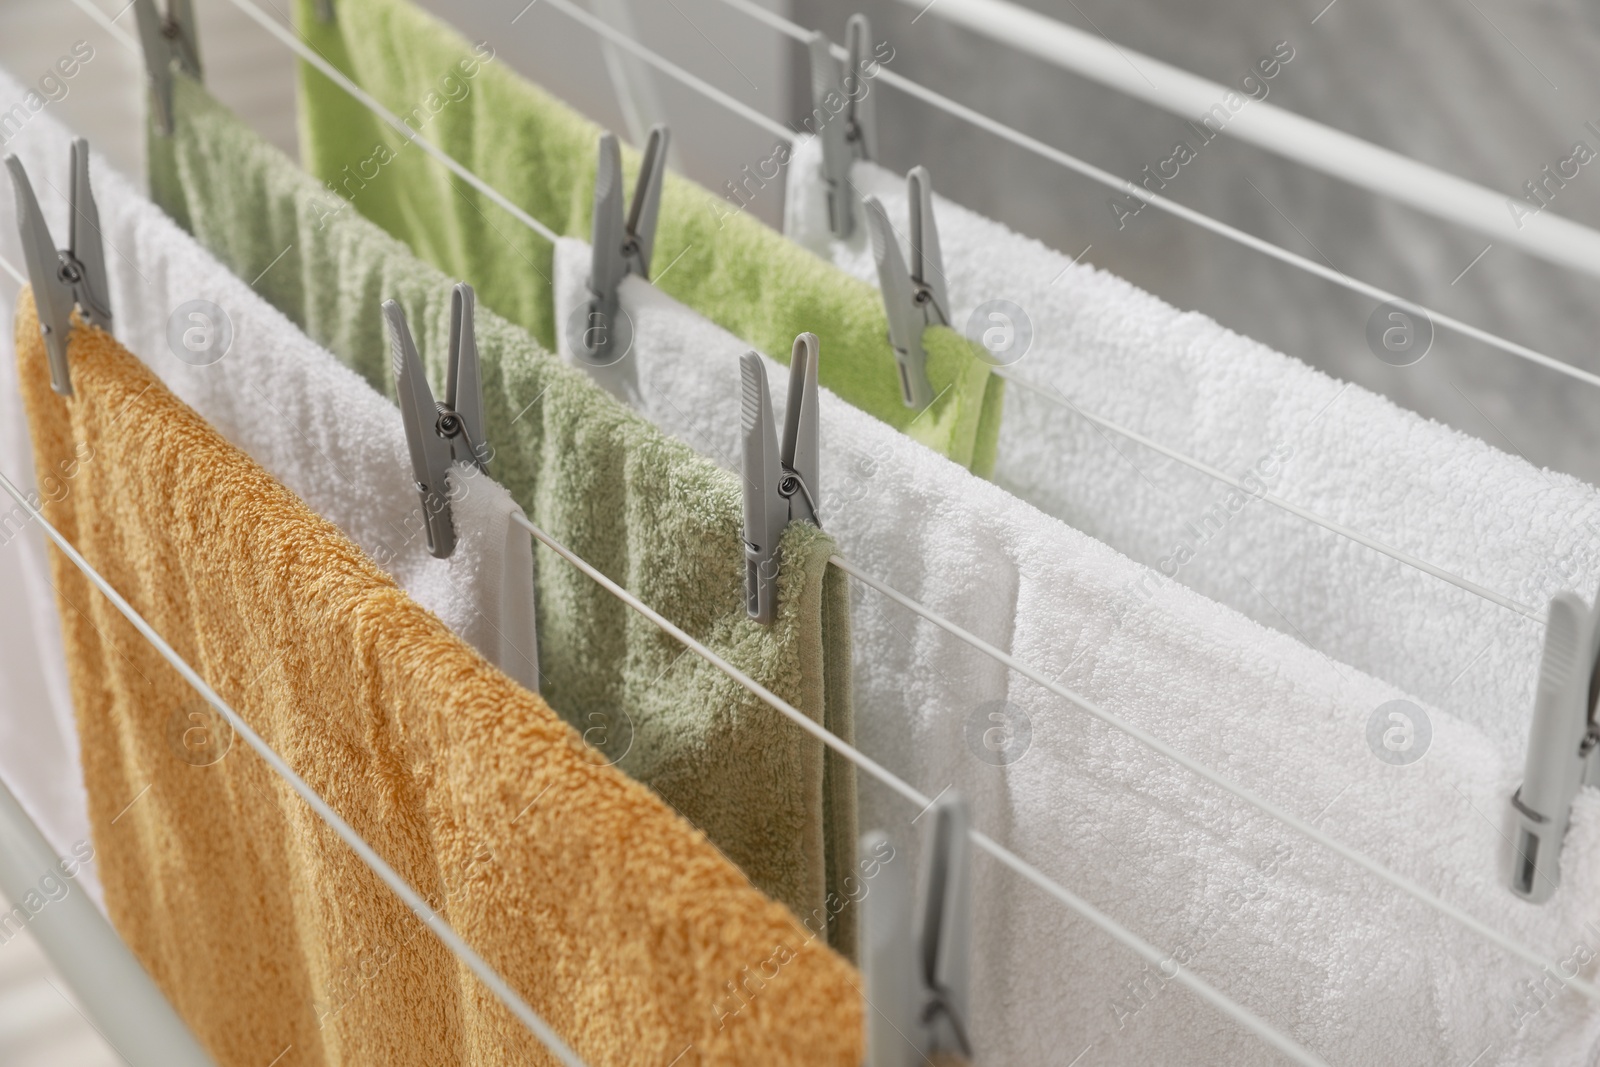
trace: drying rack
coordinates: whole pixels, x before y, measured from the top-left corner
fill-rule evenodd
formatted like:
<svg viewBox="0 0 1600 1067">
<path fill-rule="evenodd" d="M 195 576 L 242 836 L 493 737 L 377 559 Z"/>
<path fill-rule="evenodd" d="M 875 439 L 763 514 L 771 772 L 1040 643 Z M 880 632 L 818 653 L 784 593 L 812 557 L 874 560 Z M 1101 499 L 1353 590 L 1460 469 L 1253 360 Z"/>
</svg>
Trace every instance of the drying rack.
<svg viewBox="0 0 1600 1067">
<path fill-rule="evenodd" d="M 1226 132 L 1450 222 L 1488 234 L 1559 265 L 1600 277 L 1600 233 L 1548 213 L 1508 232 L 1501 195 L 1263 103 Z M 551 1027 L 204 681 L 53 526 L 11 479 L 0 473 L 0 487 L 187 681 L 358 856 L 564 1065 L 580 1067 L 583 1062 Z M 1007 653 L 836 555 L 830 565 L 1003 666 L 1063 699 L 1537 969 L 1557 969 L 1554 961 L 1480 921 L 1408 879 L 1060 684 L 1039 668 Z M 1184 115 L 1203 108 L 1227 89 L 1146 57 L 1139 57 L 1139 68 L 1160 73 L 1155 82 L 1129 78 L 1125 50 L 1003 0 L 936 0 L 922 14 L 943 18 L 1131 95 Z M 1600 385 L 1600 376 L 1319 264 L 1145 189 L 995 120 L 885 68 L 877 76 L 882 83 L 1083 176 L 1290 266 L 1376 300 L 1400 304 L 1459 334 L 1588 385 Z M 566 0 L 541 0 L 601 39 L 624 111 L 634 117 L 646 109 L 640 62 L 726 106 L 729 112 L 788 142 L 802 136 L 659 54 L 627 33 L 626 0 L 609 0 L 610 22 Z M 936 801 L 834 735 L 712 651 L 527 519 L 518 517 L 534 537 L 638 613 L 842 757 L 922 811 Z M 552 243 L 558 235 L 391 113 L 252 0 L 228 1 L 452 173 Z M 1158 968 L 1174 965 L 1172 955 L 1146 941 L 981 831 L 970 830 L 970 843 Z M 1543 621 L 1544 612 L 1269 493 L 1261 497 L 1280 509 L 1520 615 Z M 1172 978 L 1298 1064 L 1320 1065 L 1324 1060 L 1187 969 L 1178 966 Z M 1238 480 L 1161 442 L 1052 396 L 1075 414 L 1237 489 Z M 720 2 L 802 44 L 813 32 L 748 0 Z M 139 51 L 137 40 L 89 0 L 72 0 L 127 47 Z M 0 829 L 25 823 L 9 793 L 0 793 Z M 1565 985 L 1591 1001 L 1600 1002 L 1600 986 L 1574 977 Z M 180 1048 L 168 1062 L 199 1062 Z M 25 282 L 17 267 L 0 259 L 0 267 Z M 1039 389 L 1015 374 L 1004 375 L 1024 388 Z"/>
</svg>

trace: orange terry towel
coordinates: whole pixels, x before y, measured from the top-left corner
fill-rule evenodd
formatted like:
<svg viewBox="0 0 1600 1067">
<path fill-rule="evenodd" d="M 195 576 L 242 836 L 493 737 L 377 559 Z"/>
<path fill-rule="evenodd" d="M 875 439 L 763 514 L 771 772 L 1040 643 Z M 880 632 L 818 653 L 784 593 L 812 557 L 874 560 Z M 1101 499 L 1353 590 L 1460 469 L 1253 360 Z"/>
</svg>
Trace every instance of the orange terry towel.
<svg viewBox="0 0 1600 1067">
<path fill-rule="evenodd" d="M 539 698 L 509 680 L 408 597 L 358 549 L 182 404 L 106 332 L 79 326 L 71 336 L 72 397 L 53 394 L 31 293 L 23 291 L 15 319 L 19 367 L 47 517 L 197 671 L 592 1065 L 859 1065 L 863 1040 L 856 972 L 770 899 L 650 791 L 603 761 Z M 556 1061 L 230 729 L 59 552 L 51 561 L 63 620 L 96 849 L 113 922 L 188 1023 L 223 1066 L 552 1064 Z"/>
</svg>

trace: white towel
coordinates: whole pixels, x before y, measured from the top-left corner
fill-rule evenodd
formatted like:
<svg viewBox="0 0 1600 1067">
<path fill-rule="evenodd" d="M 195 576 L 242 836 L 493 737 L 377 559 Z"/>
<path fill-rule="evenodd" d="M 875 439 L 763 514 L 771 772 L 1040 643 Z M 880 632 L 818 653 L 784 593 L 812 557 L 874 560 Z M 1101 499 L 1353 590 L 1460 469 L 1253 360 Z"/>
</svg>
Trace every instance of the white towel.
<svg viewBox="0 0 1600 1067">
<path fill-rule="evenodd" d="M 952 786 L 971 799 L 976 825 L 1333 1063 L 1513 1064 L 1585 1063 L 1600 1039 L 1600 1012 L 1566 992 L 1518 1024 L 1535 973 L 1501 951 L 881 597 L 858 586 L 854 654 L 858 745 L 930 796 Z M 1372 712 L 1404 694 L 1173 583 L 1140 598 L 1127 591 L 1146 569 L 953 464 L 823 391 L 820 398 L 822 521 L 849 560 L 1095 702 L 1560 962 L 1581 948 L 1584 973 L 1593 975 L 1600 939 L 1594 896 L 1600 889 L 1600 795 L 1585 790 L 1563 853 L 1563 885 L 1547 906 L 1528 905 L 1506 889 L 1502 834 L 1521 767 L 1460 718 L 1417 700 L 1433 734 L 1422 760 L 1402 767 L 1378 759 L 1366 738 Z M 974 1032 L 980 1062 L 1024 1066 L 1142 1063 L 1281 1063 L 1264 1044 L 980 852 L 975 860 Z M 643 411 L 661 426 L 733 469 L 739 468 L 739 356 L 748 346 L 633 277 L 619 294 L 637 329 L 633 353 Z M 870 777 L 861 775 L 861 826 L 885 828 L 910 854 L 926 820 Z M 588 248 L 570 239 L 557 246 L 557 312 L 582 301 Z M 781 419 L 787 371 L 769 361 L 773 398 Z"/>
<path fill-rule="evenodd" d="M 437 560 L 428 553 L 399 410 L 225 269 L 98 156 L 90 167 L 111 283 L 114 333 L 182 399 L 377 560 L 414 597 L 519 682 L 534 689 L 538 679 L 531 535 L 511 517 L 521 512 L 502 486 L 461 466 L 451 474 L 457 546 L 449 559 Z M 8 643 L 1 647 L 0 772 L 53 846 L 66 856 L 90 835 L 57 610 L 42 533 L 7 498 L 0 502 L 0 550 L 17 556 L 36 647 Z M 22 158 L 56 242 L 66 243 L 68 207 L 63 195 L 71 135 L 47 114 L 37 114 L 4 147 Z M 14 342 L 9 326 L 0 335 L 0 469 L 25 491 L 36 491 L 32 454 L 16 379 Z M 184 331 L 204 324 L 173 312 L 196 299 L 224 309 L 233 335 L 227 353 L 209 366 L 180 359 Z M 0 194 L 0 256 L 17 271 L 24 270 L 13 197 Z M 13 308 L 20 285 L 9 271 L 0 275 L 0 299 Z M 0 99 L 20 97 L 22 89 L 0 71 Z M 99 887 L 91 866 L 81 878 L 99 901 Z M 176 317 L 179 342 L 169 343 L 169 325 Z"/>
<path fill-rule="evenodd" d="M 1549 472 L 1233 333 L 1201 314 L 1181 312 L 1142 290 L 938 197 L 935 209 L 955 323 L 960 330 L 979 303 L 1003 298 L 1025 309 L 1034 330 L 1031 350 L 1007 372 L 1042 387 L 1046 394 L 1008 384 L 994 480 L 1031 503 L 1165 574 L 1313 647 L 1449 709 L 1487 732 L 1508 756 L 1524 752 L 1548 599 L 1566 588 L 1591 598 L 1600 579 L 1600 492 L 1570 476 Z M 1240 479 L 1257 468 L 1268 491 L 1536 609 L 1541 618 L 1529 619 L 1259 501 L 1090 424 L 1061 403 L 1057 389 L 1084 411 L 1101 415 Z M 789 173 L 786 231 L 857 277 L 877 282 L 864 225 L 849 242 L 835 242 L 828 231 L 818 144 L 797 146 Z M 902 232 L 907 216 L 905 181 L 873 164 L 856 164 L 851 178 L 860 195 L 878 195 Z"/>
</svg>

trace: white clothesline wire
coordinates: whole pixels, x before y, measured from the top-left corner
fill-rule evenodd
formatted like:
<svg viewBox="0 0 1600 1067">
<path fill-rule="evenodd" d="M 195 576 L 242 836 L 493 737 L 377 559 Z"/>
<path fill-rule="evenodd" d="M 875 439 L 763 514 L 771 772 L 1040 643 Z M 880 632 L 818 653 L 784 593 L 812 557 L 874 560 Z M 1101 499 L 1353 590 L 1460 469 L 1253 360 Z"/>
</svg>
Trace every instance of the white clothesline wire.
<svg viewBox="0 0 1600 1067">
<path fill-rule="evenodd" d="M 285 781 L 326 825 L 336 832 L 364 864 L 381 879 L 460 961 L 466 964 L 503 1005 L 524 1024 L 565 1067 L 586 1067 L 583 1061 L 474 949 L 307 783 L 201 677 L 44 516 L 7 476 L 0 472 L 0 487 L 22 507 L 59 549 L 159 653 L 230 725 L 277 775 Z"/>
<path fill-rule="evenodd" d="M 554 231 L 519 207 L 470 170 L 415 131 L 300 39 L 294 31 L 282 25 L 249 0 L 232 0 L 233 5 L 262 26 L 406 138 L 546 240 L 555 243 L 558 238 Z"/>
<path fill-rule="evenodd" d="M 1542 624 L 1545 620 L 1545 613 L 1440 567 L 1270 493 L 1260 493 L 1260 499 L 1284 511 L 1388 556 L 1400 562 Z M 1238 490 L 1252 492 L 1242 481 L 1201 461 L 1170 448 L 1136 431 L 1078 407 L 1065 397 L 1013 373 L 996 370 L 1001 377 L 1079 415 L 1088 422 L 1133 441 Z"/>
<path fill-rule="evenodd" d="M 1393 303 L 1435 324 L 1590 385 L 1600 386 L 1600 376 L 1406 299 L 1394 293 L 1349 276 L 1331 266 L 1325 266 L 1151 191 L 1010 127 L 882 66 L 874 77 L 901 90 L 1039 156 L 1235 242 L 1382 303 Z M 765 10 L 750 0 L 721 0 L 725 3 L 801 42 L 808 41 L 811 32 L 777 13 Z M 847 60 L 849 54 L 838 44 L 831 45 L 836 57 Z M 791 139 L 798 137 L 792 130 L 784 135 Z"/>
<path fill-rule="evenodd" d="M 1600 277 L 1600 232 L 1568 218 L 1541 211 L 1518 219 L 1508 208 L 1508 196 L 1266 101 L 1264 96 L 1230 117 L 1222 130 L 1231 137 L 1453 224 L 1463 226 L 1565 268 Z M 1235 90 L 1007 0 L 899 0 L 1005 45 L 1190 121 L 1201 119 Z"/>
<path fill-rule="evenodd" d="M 933 804 L 933 800 L 862 752 L 836 736 L 687 633 L 517 512 L 512 517 L 540 541 L 641 615 L 812 736 L 924 811 Z M 1083 917 L 1154 966 L 1176 968 L 1176 977 L 1196 994 L 1298 1063 L 1326 1067 L 1326 1062 L 1183 967 L 1174 960 L 982 832 L 972 828 L 968 834 L 975 845 Z M 850 573 L 856 573 L 835 556 L 831 561 Z"/>
<path fill-rule="evenodd" d="M 673 78 L 720 103 L 730 110 L 777 137 L 792 141 L 798 136 L 795 131 L 702 79 L 643 45 L 633 38 L 567 0 L 544 0 L 546 6 L 555 8 L 606 39 L 661 70 Z"/>
<path fill-rule="evenodd" d="M 567 0 L 546 0 L 547 6 L 555 7 L 610 41 L 780 137 L 795 141 L 811 135 L 796 133 L 690 73 Z M 1262 498 L 1290 514 L 1313 523 L 1503 607 L 1543 623 L 1544 613 L 1470 580 L 1273 495 L 1267 493 Z M 1069 403 L 1065 405 L 1089 421 L 1142 444 L 1236 488 L 1243 488 L 1238 481 L 1206 464 Z M 801 28 L 763 9 L 755 8 L 769 24 L 787 23 L 798 34 L 805 33 Z M 1042 393 L 1059 405 L 1064 402 L 1029 382 L 1011 375 L 1001 376 Z M 746 0 L 723 0 L 743 9 Z M 879 76 L 890 74 L 885 68 Z"/>
<path fill-rule="evenodd" d="M 279 24 L 248 0 L 230 0 L 370 110 L 407 136 L 439 161 L 547 240 L 557 240 L 553 232 L 522 210 L 469 169 L 413 131 L 329 62 L 304 43 L 293 31 Z M 614 43 L 777 135 L 791 140 L 799 135 L 657 54 L 567 0 L 545 1 Z M 1265 499 L 1289 513 L 1323 527 L 1529 618 L 1542 621 L 1544 614 L 1474 582 L 1269 494 Z M 1158 444 L 1100 417 L 1076 407 L 1072 408 L 1087 419 L 1144 444 L 1202 472 L 1234 485 L 1234 480 L 1199 461 Z M 793 34 L 805 34 L 797 25 L 755 7 L 770 24 L 791 27 Z M 94 10 L 109 30 L 120 32 L 89 0 L 73 0 L 87 10 Z M 724 0 L 739 7 L 744 0 Z M 879 76 L 889 76 L 886 68 Z"/>
<path fill-rule="evenodd" d="M 1436 896 L 1417 883 L 1389 870 L 1378 862 L 1322 833 L 1305 821 L 1244 789 L 1154 737 L 1110 714 L 983 641 L 834 557 L 833 561 L 839 568 L 893 597 L 978 650 L 1040 684 L 1260 810 L 1370 872 L 1438 912 L 1536 967 L 1554 967 L 1545 957 Z M 250 0 L 230 0 L 290 48 L 317 67 L 359 101 L 429 150 L 430 154 L 545 237 L 555 240 L 550 231 L 520 210 L 480 178 L 407 127 L 296 36 L 270 18 Z M 633 41 L 630 50 L 676 77 L 690 75 Z M 1574 977 L 1567 984 L 1590 999 L 1600 1001 L 1600 986 Z M 621 44 L 627 38 L 604 23 L 594 22 L 595 29 L 603 28 Z M 799 34 L 806 33 L 797 26 L 762 10 L 763 19 L 778 19 Z M 546 0 L 568 12 L 573 11 L 566 0 Z M 731 5 L 742 6 L 747 0 L 723 0 Z M 1496 593 L 1488 598 L 1502 604 Z"/>
</svg>

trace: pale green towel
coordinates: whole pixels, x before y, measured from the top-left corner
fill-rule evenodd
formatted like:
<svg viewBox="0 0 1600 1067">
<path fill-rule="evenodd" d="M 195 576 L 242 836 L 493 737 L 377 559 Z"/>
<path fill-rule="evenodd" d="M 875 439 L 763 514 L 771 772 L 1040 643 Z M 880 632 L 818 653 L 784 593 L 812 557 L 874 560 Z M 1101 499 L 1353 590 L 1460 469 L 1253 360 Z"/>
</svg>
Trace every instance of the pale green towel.
<svg viewBox="0 0 1600 1067">
<path fill-rule="evenodd" d="M 779 621 L 768 629 L 745 617 L 739 480 L 659 432 L 481 303 L 475 316 L 492 471 L 537 525 L 845 741 L 852 738 L 848 593 L 841 574 L 825 564 L 834 543 L 815 527 L 795 523 L 783 537 Z M 855 862 L 854 768 L 628 607 L 572 565 L 542 546 L 537 560 L 542 692 L 551 705 L 627 771 L 648 784 L 705 833 L 762 888 L 848 954 L 853 950 L 853 912 L 829 907 Z M 447 354 L 451 281 L 353 210 L 333 211 L 343 204 L 186 78 L 175 86 L 176 136 L 151 138 L 152 194 L 207 247 L 313 337 L 391 396 L 388 346 L 379 309 L 387 297 L 400 301 L 434 381 L 442 383 Z"/>
<path fill-rule="evenodd" d="M 985 476 L 993 467 L 1003 383 L 961 335 L 942 327 L 927 331 L 928 373 L 936 399 L 926 412 L 904 407 L 881 299 L 875 287 L 847 276 L 725 200 L 674 174 L 667 175 L 653 259 L 658 287 L 774 358 L 787 361 L 795 335 L 806 330 L 819 335 L 819 381 L 842 398 Z M 484 44 L 475 49 L 458 34 L 406 0 L 339 0 L 337 19 L 327 24 L 314 17 L 312 0 L 297 0 L 297 26 L 312 46 L 416 130 L 557 233 L 589 239 L 598 127 L 510 70 Z M 308 169 L 350 198 L 356 207 L 440 268 L 475 284 L 484 303 L 527 328 L 549 348 L 568 310 L 551 308 L 551 246 L 515 218 L 447 171 L 314 68 L 301 65 L 302 155 Z M 623 150 L 630 191 L 638 155 Z"/>
</svg>

